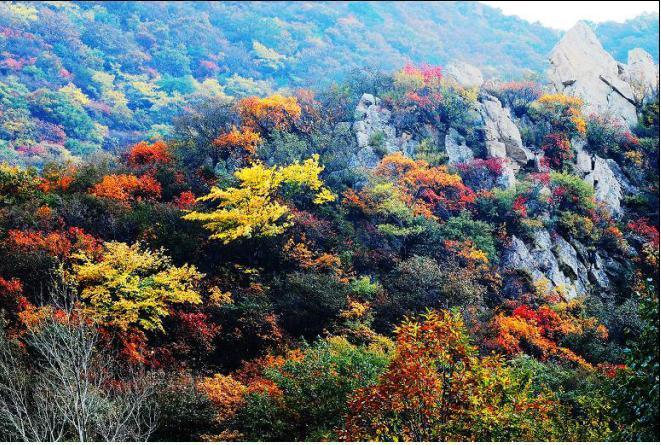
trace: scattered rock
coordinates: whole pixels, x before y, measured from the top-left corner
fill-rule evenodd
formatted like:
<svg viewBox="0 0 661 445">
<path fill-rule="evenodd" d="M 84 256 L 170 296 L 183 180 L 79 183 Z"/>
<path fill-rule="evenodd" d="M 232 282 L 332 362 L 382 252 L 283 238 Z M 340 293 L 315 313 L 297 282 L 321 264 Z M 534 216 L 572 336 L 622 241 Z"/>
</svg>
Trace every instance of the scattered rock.
<svg viewBox="0 0 661 445">
<path fill-rule="evenodd" d="M 592 156 L 593 169 L 583 179 L 595 188 L 595 196 L 597 200 L 603 202 L 609 209 L 614 216 L 619 216 L 621 213 L 621 207 L 620 202 L 623 196 L 622 189 L 615 175 L 611 169 L 609 163 L 604 159 L 598 156 Z"/>
</svg>

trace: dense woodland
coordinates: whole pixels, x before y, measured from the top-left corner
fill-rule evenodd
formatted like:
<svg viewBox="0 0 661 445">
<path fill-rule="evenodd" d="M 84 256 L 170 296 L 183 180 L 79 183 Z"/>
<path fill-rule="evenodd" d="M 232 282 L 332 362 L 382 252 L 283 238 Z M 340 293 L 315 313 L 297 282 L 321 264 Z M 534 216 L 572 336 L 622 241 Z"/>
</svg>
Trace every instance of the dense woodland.
<svg viewBox="0 0 661 445">
<path fill-rule="evenodd" d="M 581 99 L 550 93 L 537 81 L 491 81 L 481 89 L 463 88 L 446 77 L 441 66 L 403 63 L 391 71 L 358 69 L 336 82 L 275 92 L 251 75 L 235 45 L 223 47 L 223 58 L 210 59 L 206 39 L 222 38 L 203 25 L 242 11 L 239 5 L 214 3 L 198 7 L 209 14 L 184 14 L 191 4 L 43 5 L 4 3 L 0 6 L 4 74 L 0 88 L 3 162 L 0 177 L 0 440 L 263 440 L 556 441 L 659 440 L 659 99 L 640 104 L 638 125 L 628 130 L 605 117 L 583 113 Z M 594 290 L 570 299 L 566 290 L 501 266 L 501 256 L 514 235 L 526 241 L 540 228 L 558 234 L 610 259 L 620 272 L 607 291 Z M 514 113 L 526 145 L 544 152 L 539 165 L 520 169 L 515 187 L 502 187 L 503 160 L 484 156 L 452 166 L 430 128 L 442 134 L 455 128 L 475 151 L 485 147 L 474 104 L 482 94 L 494 95 Z M 357 104 L 365 92 L 379 97 L 391 112 L 394 125 L 419 143 L 412 154 L 388 150 L 383 135 L 376 134 L 368 141 L 379 161 L 372 167 L 356 161 L 356 140 L 351 128 Z M 617 218 L 596 198 L 594 189 L 573 172 L 576 140 L 585 142 L 584 150 L 616 161 L 638 192 L 626 196 Z M 238 29 L 257 39 L 259 29 L 274 36 L 314 33 L 290 20 L 267 28 L 229 20 L 221 26 L 228 37 Z M 256 50 L 264 63 L 286 63 L 288 76 L 295 76 L 290 54 L 260 34 Z M 331 5 L 308 11 L 323 17 Z M 386 7 L 355 4 L 341 8 Z M 273 10 L 254 4 L 266 16 Z"/>
</svg>

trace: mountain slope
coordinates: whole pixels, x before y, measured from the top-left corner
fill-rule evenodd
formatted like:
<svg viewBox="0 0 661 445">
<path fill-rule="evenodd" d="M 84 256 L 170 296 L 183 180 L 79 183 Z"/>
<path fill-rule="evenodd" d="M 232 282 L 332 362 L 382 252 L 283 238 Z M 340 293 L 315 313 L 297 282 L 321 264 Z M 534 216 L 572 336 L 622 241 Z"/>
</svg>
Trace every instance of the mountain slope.
<svg viewBox="0 0 661 445">
<path fill-rule="evenodd" d="M 100 148 L 112 151 L 149 136 L 167 135 L 172 118 L 204 97 L 264 95 L 280 89 L 319 86 L 344 78 L 351 69 L 396 70 L 407 63 L 441 65 L 462 59 L 480 67 L 487 77 L 506 79 L 544 72 L 548 53 L 561 36 L 558 32 L 508 15 L 478 2 L 154 2 L 43 2 L 7 2 L 0 4 L 0 158 L 15 162 L 40 164 L 48 157 L 83 156 Z M 607 37 L 605 47 L 616 51 L 619 59 L 634 46 L 642 46 L 654 55 L 658 46 L 658 24 L 647 16 L 622 24 L 601 24 L 596 29 Z"/>
</svg>

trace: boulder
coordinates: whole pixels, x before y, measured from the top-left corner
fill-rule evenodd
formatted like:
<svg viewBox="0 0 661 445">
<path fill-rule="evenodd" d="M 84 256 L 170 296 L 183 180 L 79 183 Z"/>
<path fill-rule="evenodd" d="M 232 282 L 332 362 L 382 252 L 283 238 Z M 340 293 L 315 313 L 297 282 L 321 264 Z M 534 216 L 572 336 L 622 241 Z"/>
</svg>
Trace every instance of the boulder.
<svg viewBox="0 0 661 445">
<path fill-rule="evenodd" d="M 484 82 L 484 79 L 480 70 L 471 64 L 459 61 L 460 62 L 454 62 L 447 66 L 445 71 L 446 77 L 451 79 L 464 88 L 480 88 Z"/>
<path fill-rule="evenodd" d="M 617 63 L 613 57 L 604 50 L 593 31 L 585 23 L 579 22 L 565 34 L 551 52 L 549 58 L 550 66 L 547 72 L 547 76 L 551 82 L 553 89 L 560 93 L 581 98 L 585 101 L 584 113 L 610 114 L 622 123 L 628 126 L 634 125 L 637 121 L 634 91 L 629 84 L 620 78 L 626 68 Z"/>
<path fill-rule="evenodd" d="M 474 158 L 473 151 L 466 144 L 465 138 L 458 133 L 456 129 L 450 128 L 445 138 L 445 150 L 448 156 L 449 162 L 451 164 L 464 163 L 470 161 Z"/>
</svg>

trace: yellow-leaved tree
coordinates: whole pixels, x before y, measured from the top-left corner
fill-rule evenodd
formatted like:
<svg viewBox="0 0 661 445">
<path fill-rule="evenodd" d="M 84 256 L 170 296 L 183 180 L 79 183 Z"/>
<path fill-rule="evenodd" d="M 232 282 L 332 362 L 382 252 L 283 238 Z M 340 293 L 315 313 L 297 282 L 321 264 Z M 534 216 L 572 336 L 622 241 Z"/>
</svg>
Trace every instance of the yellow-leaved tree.
<svg viewBox="0 0 661 445">
<path fill-rule="evenodd" d="M 119 242 L 106 242 L 100 259 L 82 251 L 75 256 L 78 261 L 73 267 L 73 278 L 80 288 L 80 294 L 86 313 L 99 324 L 114 327 L 125 331 L 132 327 L 147 331 L 156 330 L 163 330 L 162 319 L 169 314 L 172 304 L 182 303 L 201 304 L 201 297 L 196 288 L 203 275 L 193 265 L 173 266 L 170 258 L 161 250 L 154 251 L 142 248 L 139 242 L 131 245 Z"/>
<path fill-rule="evenodd" d="M 283 167 L 268 167 L 260 163 L 236 171 L 234 175 L 239 182 L 238 187 L 212 188 L 209 194 L 199 198 L 198 201 L 218 201 L 217 208 L 209 212 L 193 211 L 183 217 L 188 220 L 202 222 L 205 228 L 213 232 L 210 238 L 220 240 L 226 244 L 241 238 L 262 237 L 280 234 L 290 225 L 287 205 L 282 202 L 283 192 L 285 188 L 295 193 L 310 191 L 314 193 L 313 202 L 319 204 L 333 201 L 335 196 L 324 184 L 318 174 L 325 168 L 319 164 L 319 155 L 314 155 L 309 159 Z"/>
</svg>

